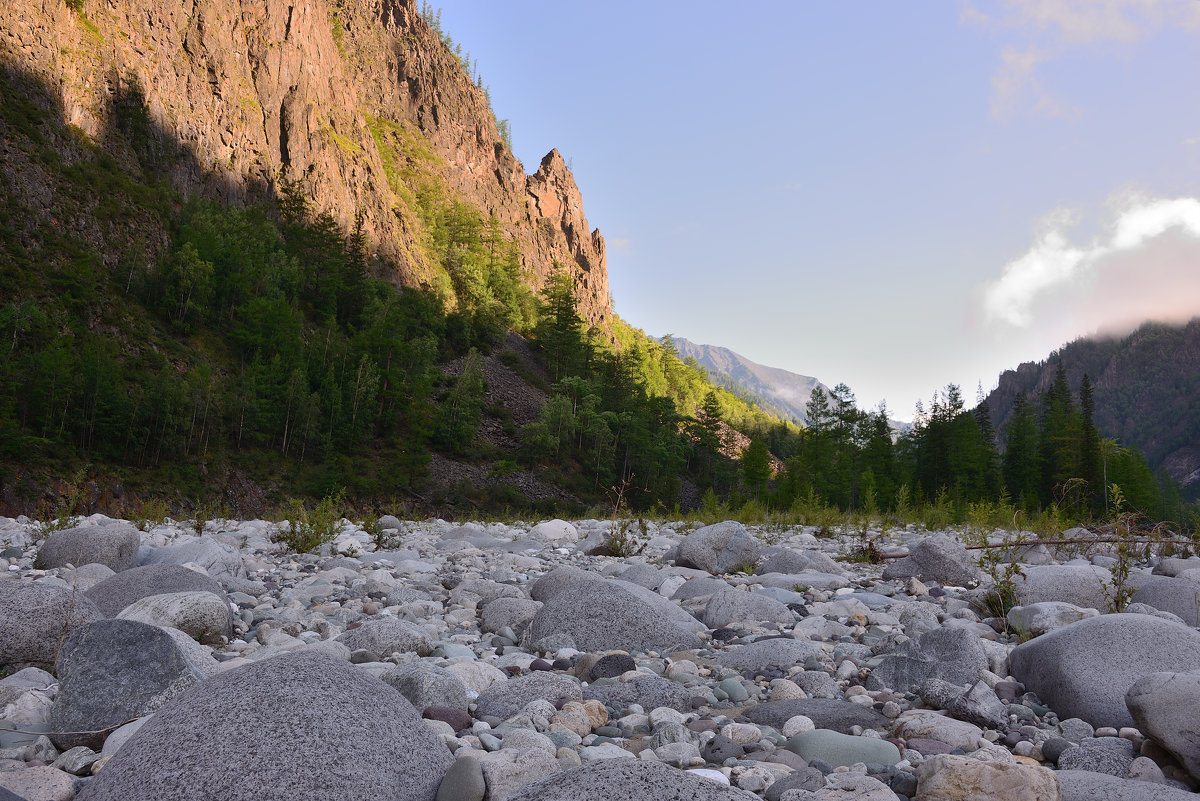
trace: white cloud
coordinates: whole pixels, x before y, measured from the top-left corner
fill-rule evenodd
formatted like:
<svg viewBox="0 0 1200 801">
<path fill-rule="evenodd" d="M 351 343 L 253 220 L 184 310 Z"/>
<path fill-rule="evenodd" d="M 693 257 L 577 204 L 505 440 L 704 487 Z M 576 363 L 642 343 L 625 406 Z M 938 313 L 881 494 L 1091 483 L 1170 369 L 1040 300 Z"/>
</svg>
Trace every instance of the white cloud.
<svg viewBox="0 0 1200 801">
<path fill-rule="evenodd" d="M 1028 252 L 1006 264 L 1000 277 L 985 287 L 983 298 L 985 318 L 1025 329 L 1038 321 L 1038 312 L 1060 316 L 1069 315 L 1099 327 L 1115 317 L 1178 318 L 1200 313 L 1200 199 L 1132 197 L 1120 206 L 1105 235 L 1083 246 L 1071 243 L 1067 230 L 1079 220 L 1079 216 L 1060 209 L 1047 217 Z"/>
<path fill-rule="evenodd" d="M 1200 136 L 1189 138 L 1183 141 L 1183 145 L 1195 145 L 1200 144 Z"/>
</svg>

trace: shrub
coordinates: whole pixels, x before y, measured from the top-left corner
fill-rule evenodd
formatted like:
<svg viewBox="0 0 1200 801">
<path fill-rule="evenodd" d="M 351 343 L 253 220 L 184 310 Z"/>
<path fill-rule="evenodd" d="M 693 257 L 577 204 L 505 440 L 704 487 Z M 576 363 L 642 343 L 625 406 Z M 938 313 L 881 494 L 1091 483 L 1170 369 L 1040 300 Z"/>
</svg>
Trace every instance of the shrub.
<svg viewBox="0 0 1200 801">
<path fill-rule="evenodd" d="M 341 509 L 343 501 L 344 489 L 339 490 L 326 496 L 310 511 L 305 508 L 302 500 L 294 498 L 289 500 L 287 512 L 288 529 L 277 533 L 272 540 L 284 543 L 289 550 L 299 553 L 315 551 L 321 546 L 332 542 L 341 529 Z"/>
</svg>

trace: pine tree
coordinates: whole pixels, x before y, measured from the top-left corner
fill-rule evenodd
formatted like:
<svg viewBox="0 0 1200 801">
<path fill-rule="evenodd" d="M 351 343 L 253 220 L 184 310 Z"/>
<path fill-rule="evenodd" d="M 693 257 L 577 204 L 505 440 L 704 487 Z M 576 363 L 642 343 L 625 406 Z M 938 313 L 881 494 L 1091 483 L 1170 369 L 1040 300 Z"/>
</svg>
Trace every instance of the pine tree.
<svg viewBox="0 0 1200 801">
<path fill-rule="evenodd" d="M 1002 462 L 1003 477 L 1009 494 L 1016 503 L 1028 511 L 1037 508 L 1039 501 L 1039 489 L 1041 485 L 1040 464 L 1038 454 L 1038 429 L 1032 406 L 1023 392 L 1019 392 L 1014 400 L 1012 411 L 1004 429 L 1006 447 Z"/>
<path fill-rule="evenodd" d="M 1089 375 L 1084 373 L 1079 392 L 1080 406 L 1080 475 L 1087 483 L 1091 511 L 1097 514 L 1103 507 L 1105 489 L 1103 476 L 1100 437 L 1093 420 L 1095 409 L 1092 384 Z"/>
</svg>

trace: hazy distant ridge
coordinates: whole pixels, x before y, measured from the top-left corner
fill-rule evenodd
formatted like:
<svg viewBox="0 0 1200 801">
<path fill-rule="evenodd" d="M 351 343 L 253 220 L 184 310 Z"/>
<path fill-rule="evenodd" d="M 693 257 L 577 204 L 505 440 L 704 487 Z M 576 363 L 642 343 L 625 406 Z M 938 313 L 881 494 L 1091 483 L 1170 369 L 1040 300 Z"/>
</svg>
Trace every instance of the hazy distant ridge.
<svg viewBox="0 0 1200 801">
<path fill-rule="evenodd" d="M 805 407 L 815 387 L 821 386 L 828 390 L 817 378 L 798 374 L 782 369 L 759 364 L 726 348 L 694 343 L 684 338 L 677 337 L 672 339 L 680 358 L 685 359 L 690 356 L 710 373 L 714 381 L 725 384 L 732 383 L 742 388 L 768 411 L 775 411 L 784 417 L 806 424 Z"/>
</svg>

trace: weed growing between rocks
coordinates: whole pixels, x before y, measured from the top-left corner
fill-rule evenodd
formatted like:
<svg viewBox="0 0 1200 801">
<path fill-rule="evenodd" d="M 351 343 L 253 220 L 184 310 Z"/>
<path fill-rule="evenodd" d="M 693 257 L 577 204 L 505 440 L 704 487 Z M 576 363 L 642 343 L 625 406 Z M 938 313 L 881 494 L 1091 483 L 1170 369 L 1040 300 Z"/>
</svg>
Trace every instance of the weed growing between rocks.
<svg viewBox="0 0 1200 801">
<path fill-rule="evenodd" d="M 42 539 L 54 532 L 75 527 L 80 523 L 80 511 L 82 510 L 87 468 L 78 469 L 66 484 L 61 502 L 51 512 L 40 515 L 42 521 L 35 524 L 32 533 L 35 539 Z"/>
<path fill-rule="evenodd" d="M 618 487 L 614 487 L 611 492 L 613 511 L 605 544 L 605 553 L 610 556 L 625 558 L 639 554 L 644 550 L 648 541 L 648 531 L 645 519 L 639 515 L 637 519 L 638 533 L 633 533 L 634 520 L 620 518 L 625 502 L 625 496 L 630 484 L 630 479 L 625 479 Z"/>
<path fill-rule="evenodd" d="M 302 500 L 294 498 L 290 499 L 287 507 L 286 518 L 289 525 L 286 531 L 281 530 L 273 537 L 274 541 L 284 543 L 289 550 L 299 553 L 315 551 L 323 545 L 331 543 L 340 531 L 342 515 L 341 511 L 345 492 L 344 488 L 326 496 L 310 511 L 306 509 Z"/>
<path fill-rule="evenodd" d="M 139 530 L 148 532 L 156 526 L 161 524 L 167 519 L 169 512 L 166 502 L 158 497 L 143 502 L 131 517 L 131 521 Z"/>
</svg>

